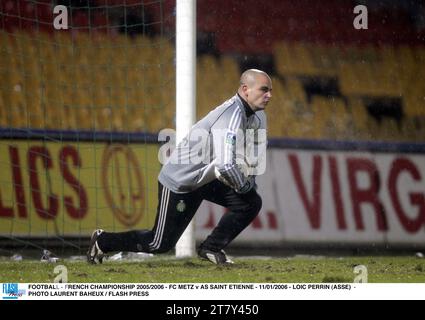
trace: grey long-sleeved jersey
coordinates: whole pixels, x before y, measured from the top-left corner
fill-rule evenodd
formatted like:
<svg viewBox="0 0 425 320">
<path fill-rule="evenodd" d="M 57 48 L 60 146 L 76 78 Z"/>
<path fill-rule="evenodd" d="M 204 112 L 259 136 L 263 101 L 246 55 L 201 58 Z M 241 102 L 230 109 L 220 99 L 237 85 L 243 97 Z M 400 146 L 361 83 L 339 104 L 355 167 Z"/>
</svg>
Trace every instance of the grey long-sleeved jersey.
<svg viewBox="0 0 425 320">
<path fill-rule="evenodd" d="M 188 134 L 174 150 L 160 172 L 158 179 L 165 186 L 176 193 L 183 193 L 190 192 L 216 179 L 218 171 L 222 178 L 226 180 L 228 185 L 237 191 L 241 189 L 247 182 L 247 169 L 258 166 L 259 159 L 265 159 L 266 133 L 267 124 L 265 112 L 260 110 L 248 117 L 241 99 L 237 94 L 213 110 L 193 126 Z"/>
</svg>

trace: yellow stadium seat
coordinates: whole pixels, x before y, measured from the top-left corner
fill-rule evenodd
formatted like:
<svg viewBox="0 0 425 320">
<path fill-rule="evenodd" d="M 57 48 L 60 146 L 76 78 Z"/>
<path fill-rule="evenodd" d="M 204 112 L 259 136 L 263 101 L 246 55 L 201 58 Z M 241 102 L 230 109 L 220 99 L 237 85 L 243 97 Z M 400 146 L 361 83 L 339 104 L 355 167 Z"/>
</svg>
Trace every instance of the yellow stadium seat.
<svg viewBox="0 0 425 320">
<path fill-rule="evenodd" d="M 175 77 L 174 75 L 170 77 L 165 79 L 161 87 L 162 88 L 161 92 L 161 96 L 163 103 L 164 107 L 167 108 L 168 112 L 171 116 L 174 116 L 176 105 L 176 96 L 175 92 L 176 88 Z M 169 113 L 171 112 L 172 114 Z"/>
<path fill-rule="evenodd" d="M 25 92 L 22 83 L 14 81 L 6 80 L 8 82 L 4 84 L 4 98 L 9 121 L 8 125 L 11 127 L 22 128 L 26 126 L 26 107 Z"/>
<path fill-rule="evenodd" d="M 44 115 L 44 106 L 46 102 L 44 101 L 42 87 L 33 87 L 32 89 L 27 91 L 25 96 L 28 113 L 28 127 L 40 129 L 45 126 Z"/>
<path fill-rule="evenodd" d="M 350 138 L 350 127 L 349 116 L 345 107 L 345 104 L 342 99 L 338 98 L 329 98 L 317 96 L 314 96 L 311 104 L 312 110 L 316 118 L 319 117 L 320 121 L 323 122 L 323 128 L 322 137 L 330 139 L 341 139 L 345 137 Z"/>
<path fill-rule="evenodd" d="M 420 116 L 422 117 L 418 117 L 419 123 L 419 129 L 416 133 L 416 141 L 419 142 L 424 143 L 425 141 L 425 116 Z"/>
<path fill-rule="evenodd" d="M 97 85 L 93 87 L 93 107 L 97 109 L 106 108 L 110 107 L 110 90 L 106 87 L 101 85 Z"/>
<path fill-rule="evenodd" d="M 299 79 L 293 77 L 289 77 L 287 78 L 286 79 L 286 87 L 288 94 L 292 99 L 305 103 L 307 102 L 306 94 L 301 82 Z"/>
<path fill-rule="evenodd" d="M 349 117 L 351 120 L 353 125 L 352 138 L 355 139 L 364 139 L 368 140 L 373 137 L 371 133 L 375 134 L 378 130 L 377 126 L 376 121 L 369 116 L 368 112 L 360 97 L 351 97 L 349 100 Z"/>
<path fill-rule="evenodd" d="M 223 80 L 230 83 L 234 86 L 238 86 L 237 85 L 239 79 L 240 73 L 239 67 L 237 63 L 233 58 L 226 56 L 222 56 L 220 60 L 221 69 L 220 71 L 221 73 L 226 75 Z"/>
<path fill-rule="evenodd" d="M 161 125 L 160 130 L 167 128 L 168 129 L 174 129 L 176 128 L 175 119 L 174 113 L 168 112 L 167 111 L 164 117 L 163 116 L 163 121 Z"/>
<path fill-rule="evenodd" d="M 111 120 L 112 128 L 116 131 L 132 131 L 131 126 L 132 126 L 131 122 L 133 119 L 133 114 L 130 112 L 131 108 L 127 107 L 115 107 L 111 109 L 112 114 L 111 115 Z"/>
<path fill-rule="evenodd" d="M 64 120 L 62 124 L 62 129 L 67 130 L 75 130 L 78 126 L 75 116 L 75 115 L 74 109 L 76 108 L 75 105 L 70 106 L 66 105 L 64 105 L 63 107 L 62 105 L 62 110 L 61 114 L 63 114 L 64 118 Z"/>
<path fill-rule="evenodd" d="M 403 140 L 412 142 L 413 141 L 421 141 L 416 139 L 420 138 L 420 133 L 421 129 L 420 122 L 417 117 L 404 117 L 402 121 L 401 130 Z M 422 142 L 425 141 L 425 137 L 423 135 L 422 138 Z"/>
<path fill-rule="evenodd" d="M 213 56 L 211 55 L 202 55 L 198 60 L 199 65 L 200 69 L 204 72 L 210 72 L 210 75 L 215 75 L 220 72 L 220 68 L 218 60 Z"/>
<path fill-rule="evenodd" d="M 291 59 L 289 51 L 289 47 L 288 43 L 284 42 L 278 42 L 280 43 L 276 43 L 273 50 L 276 67 L 278 74 L 282 75 L 283 76 L 287 76 L 293 74 Z"/>
<path fill-rule="evenodd" d="M 345 102 L 342 99 L 338 98 L 332 101 L 333 107 L 333 111 L 331 119 L 332 123 L 332 129 L 329 135 L 330 138 L 341 139 L 352 139 L 353 128 L 353 124 L 347 109 Z"/>
<path fill-rule="evenodd" d="M 45 82 L 41 84 L 41 85 L 43 89 L 43 93 L 41 97 L 46 104 L 59 103 L 64 103 L 64 101 L 62 93 L 61 88 L 58 83 L 56 83 L 49 81 L 50 82 Z"/>
<path fill-rule="evenodd" d="M 198 92 L 197 96 L 196 109 L 196 116 L 197 120 L 199 120 L 209 113 L 212 109 L 211 105 L 210 107 L 210 102 L 208 98 L 203 92 L 206 92 L 201 88 L 202 84 L 200 82 L 197 88 Z"/>
<path fill-rule="evenodd" d="M 30 115 L 29 126 L 30 127 L 36 129 L 45 129 L 46 127 L 46 121 L 44 116 L 43 113 L 34 113 Z"/>
<path fill-rule="evenodd" d="M 142 104 L 139 106 L 131 107 L 127 112 L 127 117 L 125 118 L 129 121 L 125 123 L 127 123 L 129 127 L 129 131 L 133 131 L 138 132 L 146 131 L 145 110 Z"/>
<path fill-rule="evenodd" d="M 340 50 L 337 46 L 330 46 L 318 45 L 310 48 L 314 67 L 315 69 L 315 74 L 322 76 L 332 77 L 336 77 L 338 74 L 338 68 L 342 54 Z"/>
<path fill-rule="evenodd" d="M 45 115 L 46 127 L 49 129 L 61 129 L 65 127 L 65 122 L 64 105 L 59 103 L 54 103 L 52 104 L 48 103 L 50 104 L 46 104 Z M 73 106 L 70 104 L 66 104 L 67 107 Z"/>
<path fill-rule="evenodd" d="M 310 49 L 309 51 L 309 46 L 302 42 L 294 43 L 279 42 L 275 45 L 274 50 L 274 54 L 276 63 L 277 71 L 280 75 L 284 76 L 299 75 L 314 75 L 316 74 L 312 59 Z"/>
<path fill-rule="evenodd" d="M 84 106 L 82 107 L 76 108 L 73 110 L 74 112 L 77 125 L 77 128 L 85 130 L 94 129 L 95 125 L 95 113 L 92 111 L 92 107 L 88 106 Z"/>
<path fill-rule="evenodd" d="M 277 121 L 271 121 L 268 125 L 268 136 L 271 137 L 282 137 L 283 135 L 282 124 L 281 124 Z"/>
<path fill-rule="evenodd" d="M 293 112 L 291 103 L 290 103 L 288 94 L 286 89 L 279 78 L 275 77 L 272 77 L 272 84 L 273 88 L 272 93 L 272 97 L 271 101 L 267 107 L 267 116 L 269 132 L 269 135 L 275 137 L 284 136 L 288 137 L 289 135 L 286 129 L 288 122 L 292 121 L 292 114 Z"/>
<path fill-rule="evenodd" d="M 80 87 L 82 88 L 76 88 L 75 95 L 74 94 L 73 104 L 75 111 L 78 111 L 78 108 L 82 108 L 91 106 L 93 105 L 92 98 L 93 93 L 92 95 L 93 90 L 90 88 L 84 87 Z"/>
<path fill-rule="evenodd" d="M 113 40 L 107 36 L 95 38 L 89 34 L 80 34 L 74 37 L 64 33 L 30 35 L 26 33 L 9 34 L 0 31 L 1 58 L 0 63 L 0 75 L 4 80 L 1 86 L 0 109 L 0 126 L 5 126 L 66 129 L 76 128 L 87 129 L 137 131 L 148 130 L 154 133 L 164 127 L 174 127 L 175 107 L 175 50 L 169 39 L 141 37 L 131 39 L 122 35 Z M 279 42 L 274 48 L 276 68 L 284 81 L 277 77 L 273 78 L 273 98 L 268 107 L 269 135 L 304 138 L 357 139 L 421 139 L 411 131 L 422 130 L 421 120 L 425 115 L 425 71 L 422 67 L 425 61 L 425 47 L 394 46 L 339 47 L 315 44 Z M 207 55 L 197 58 L 197 113 L 199 119 L 236 92 L 240 70 L 235 60 L 229 56 L 218 58 Z M 365 97 L 402 97 L 405 117 L 400 133 L 396 129 L 396 123 L 386 119 L 380 127 L 368 113 L 360 98 Z M 340 85 L 341 93 L 350 100 L 347 107 L 342 100 L 315 96 L 309 106 L 302 81 L 304 77 L 336 77 Z"/>
<path fill-rule="evenodd" d="M 327 98 L 323 96 L 313 96 L 310 103 L 312 112 L 315 114 L 319 114 L 323 115 L 324 118 L 330 118 L 334 110 L 333 109 L 333 105 L 331 99 Z"/>
<path fill-rule="evenodd" d="M 401 129 L 398 124 L 396 120 L 393 118 L 383 117 L 380 124 L 379 129 L 379 138 L 386 141 L 400 141 L 402 140 L 401 136 Z"/>
<path fill-rule="evenodd" d="M 103 131 L 112 130 L 112 112 L 111 107 L 107 106 L 95 106 L 97 107 L 89 108 L 85 108 L 84 113 L 90 114 L 91 118 L 90 123 L 86 123 L 85 125 L 90 127 L 92 129 L 101 130 Z"/>
<path fill-rule="evenodd" d="M 406 96 L 404 100 L 404 113 L 409 117 L 421 116 L 425 116 L 425 101 L 424 97 L 416 96 Z"/>
<path fill-rule="evenodd" d="M 8 125 L 7 117 L 8 117 L 6 105 L 4 101 L 3 96 L 4 95 L 0 94 L 0 127 L 7 127 Z"/>
<path fill-rule="evenodd" d="M 296 75 L 305 75 L 314 76 L 318 74 L 317 68 L 315 68 L 314 63 L 312 57 L 312 49 L 310 44 L 300 42 L 298 43 L 294 43 L 290 45 L 290 47 L 292 58 L 292 62 L 297 68 Z"/>
<path fill-rule="evenodd" d="M 148 114 L 146 118 L 146 127 L 148 132 L 155 133 L 159 132 L 160 130 L 164 128 L 165 122 L 162 116 L 162 111 L 159 109 L 151 109 Z"/>
<path fill-rule="evenodd" d="M 304 113 L 296 117 L 296 124 L 291 125 L 291 136 L 296 138 L 309 139 L 320 139 L 324 128 L 322 119 L 318 115 L 317 117 L 311 112 L 304 112 Z"/>
</svg>

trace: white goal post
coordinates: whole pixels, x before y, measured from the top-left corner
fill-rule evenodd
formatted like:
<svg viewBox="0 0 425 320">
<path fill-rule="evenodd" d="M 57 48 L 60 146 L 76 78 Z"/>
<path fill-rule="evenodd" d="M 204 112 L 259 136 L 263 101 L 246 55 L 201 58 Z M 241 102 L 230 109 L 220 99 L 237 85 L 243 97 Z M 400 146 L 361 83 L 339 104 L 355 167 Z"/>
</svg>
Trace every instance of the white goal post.
<svg viewBox="0 0 425 320">
<path fill-rule="evenodd" d="M 177 0 L 176 3 L 176 143 L 179 143 L 186 135 L 195 121 L 196 115 L 195 102 L 196 104 L 196 0 Z M 189 225 L 176 245 L 176 257 L 181 258 L 194 256 L 195 250 L 195 231 L 193 220 Z"/>
</svg>

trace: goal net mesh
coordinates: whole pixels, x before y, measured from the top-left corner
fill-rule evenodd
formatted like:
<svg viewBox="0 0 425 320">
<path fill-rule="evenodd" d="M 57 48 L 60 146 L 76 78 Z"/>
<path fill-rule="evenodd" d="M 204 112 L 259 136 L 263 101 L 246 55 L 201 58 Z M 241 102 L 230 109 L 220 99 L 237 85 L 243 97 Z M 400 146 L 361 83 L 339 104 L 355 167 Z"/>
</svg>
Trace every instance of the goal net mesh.
<svg viewBox="0 0 425 320">
<path fill-rule="evenodd" d="M 159 171 L 157 133 L 164 128 L 174 128 L 175 100 L 175 1 L 162 0 L 31 1 L 17 0 L 1 0 L 0 5 L 0 197 L 0 255 L 7 256 L 30 249 L 54 248 L 55 252 L 72 249 L 82 253 L 93 230 L 99 228 L 115 231 L 149 228 L 154 224 L 157 202 L 157 176 Z"/>
</svg>

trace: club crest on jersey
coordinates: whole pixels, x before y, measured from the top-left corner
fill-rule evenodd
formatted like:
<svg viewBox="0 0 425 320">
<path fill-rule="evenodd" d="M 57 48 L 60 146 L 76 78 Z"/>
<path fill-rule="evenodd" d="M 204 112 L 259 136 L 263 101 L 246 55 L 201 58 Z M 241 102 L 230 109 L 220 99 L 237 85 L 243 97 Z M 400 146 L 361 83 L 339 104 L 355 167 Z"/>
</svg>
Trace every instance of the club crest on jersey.
<svg viewBox="0 0 425 320">
<path fill-rule="evenodd" d="M 184 201 L 185 200 L 180 200 L 176 207 L 177 211 L 180 212 L 184 212 L 186 209 L 186 205 Z"/>
<path fill-rule="evenodd" d="M 227 144 L 235 145 L 236 143 L 236 134 L 231 132 L 227 132 L 225 141 Z"/>
</svg>

